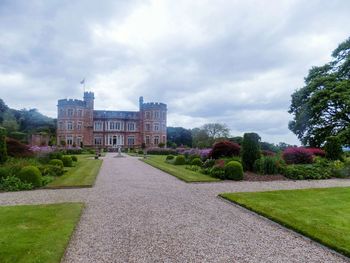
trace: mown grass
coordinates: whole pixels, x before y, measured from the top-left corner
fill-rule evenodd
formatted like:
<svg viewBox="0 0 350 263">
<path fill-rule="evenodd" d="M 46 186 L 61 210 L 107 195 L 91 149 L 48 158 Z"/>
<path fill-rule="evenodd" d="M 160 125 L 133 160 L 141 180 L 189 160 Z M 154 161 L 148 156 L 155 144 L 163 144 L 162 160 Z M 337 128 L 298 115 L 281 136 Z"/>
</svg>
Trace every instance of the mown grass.
<svg viewBox="0 0 350 263">
<path fill-rule="evenodd" d="M 25 263 L 38 262 L 53 263 L 60 262 L 63 255 L 68 244 L 73 231 L 80 217 L 83 207 L 83 203 L 62 203 L 60 204 L 38 205 L 4 206 L 0 208 L 0 262 L 4 263 L 21 262 Z"/>
<path fill-rule="evenodd" d="M 316 189 L 294 190 L 271 191 L 265 192 L 239 193 L 225 193 L 220 196 L 266 217 L 298 232 L 331 248 L 347 256 L 350 256 L 350 187 L 345 188 L 330 188 Z"/>
<path fill-rule="evenodd" d="M 142 159 L 144 162 L 148 164 L 180 179 L 186 182 L 213 182 L 220 181 L 220 179 L 216 178 L 197 172 L 186 169 L 186 165 L 175 165 L 167 163 L 165 161 L 166 156 L 158 155 L 152 155 L 145 158 L 147 159 Z"/>
<path fill-rule="evenodd" d="M 77 155 L 78 159 L 78 162 L 74 162 L 75 167 L 64 168 L 68 170 L 62 176 L 58 177 L 52 182 L 48 184 L 45 188 L 58 188 L 81 187 L 89 187 L 93 186 L 99 171 L 102 163 L 102 159 L 96 159 L 98 160 L 93 159 L 93 155 L 87 155 L 83 154 L 81 155 Z"/>
</svg>

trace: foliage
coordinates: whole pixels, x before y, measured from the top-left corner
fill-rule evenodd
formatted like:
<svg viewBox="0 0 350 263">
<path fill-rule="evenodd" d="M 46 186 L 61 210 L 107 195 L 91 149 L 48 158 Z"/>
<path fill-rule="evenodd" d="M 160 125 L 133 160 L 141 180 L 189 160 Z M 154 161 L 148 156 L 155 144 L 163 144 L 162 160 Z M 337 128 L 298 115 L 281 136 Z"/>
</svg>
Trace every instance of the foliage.
<svg viewBox="0 0 350 263">
<path fill-rule="evenodd" d="M 47 164 L 49 165 L 43 165 L 39 167 L 39 169 L 43 176 L 60 176 L 64 174 L 64 171 L 63 166 L 57 165 Z"/>
<path fill-rule="evenodd" d="M 243 168 L 241 163 L 236 161 L 231 161 L 227 164 L 226 164 L 224 169 L 225 171 L 225 177 L 226 179 L 235 180 L 242 180 L 243 178 Z"/>
<path fill-rule="evenodd" d="M 216 178 L 223 179 L 225 179 L 225 171 L 224 167 L 218 165 L 214 165 L 210 170 L 210 175 Z"/>
<path fill-rule="evenodd" d="M 286 149 L 285 149 L 282 154 L 282 157 L 287 164 L 309 164 L 313 162 L 313 157 L 312 153 L 305 148 L 301 147 L 290 147 Z"/>
<path fill-rule="evenodd" d="M 198 166 L 202 166 L 202 162 L 200 158 L 195 158 L 191 161 L 191 165 Z"/>
<path fill-rule="evenodd" d="M 281 172 L 283 167 L 284 167 L 283 162 L 282 160 L 277 157 L 265 156 L 266 157 L 262 157 L 254 162 L 254 172 L 255 172 L 259 174 L 277 174 Z"/>
<path fill-rule="evenodd" d="M 172 149 L 168 149 L 156 147 L 154 148 L 149 148 L 147 151 L 148 154 L 153 155 L 175 155 L 177 154 L 176 150 Z"/>
<path fill-rule="evenodd" d="M 260 147 L 262 151 L 273 152 L 275 153 L 279 151 L 280 150 L 279 147 L 272 143 L 266 142 L 260 142 Z"/>
<path fill-rule="evenodd" d="M 331 177 L 331 173 L 330 170 L 325 167 L 321 165 L 313 164 L 296 164 L 294 165 L 289 165 L 285 167 L 284 171 L 284 175 L 288 178 L 297 180 L 312 179 L 326 179 Z"/>
<path fill-rule="evenodd" d="M 228 138 L 229 134 L 229 129 L 226 124 L 214 123 L 207 123 L 209 124 L 205 124 L 201 127 L 192 129 L 193 147 L 206 148 L 210 147 L 217 139 Z"/>
<path fill-rule="evenodd" d="M 261 154 L 264 156 L 274 156 L 277 154 L 275 152 L 268 150 L 261 150 Z"/>
<path fill-rule="evenodd" d="M 73 161 L 71 157 L 72 156 L 68 156 L 66 155 L 62 157 L 62 160 L 64 167 L 73 167 Z"/>
<path fill-rule="evenodd" d="M 27 183 L 31 183 L 33 186 L 34 187 L 38 187 L 42 186 L 42 175 L 40 171 L 37 167 L 33 166 L 24 166 L 16 176 L 23 182 Z"/>
<path fill-rule="evenodd" d="M 186 164 L 186 160 L 184 155 L 180 155 L 176 156 L 176 157 L 174 161 L 174 164 L 177 165 L 182 165 Z"/>
<path fill-rule="evenodd" d="M 350 144 L 349 136 L 350 132 L 350 37 L 335 49 L 332 54 L 333 60 L 330 62 L 320 67 L 315 67 L 311 68 L 308 75 L 305 79 L 305 86 L 292 94 L 292 100 L 289 112 L 294 115 L 294 119 L 289 124 L 290 130 L 295 133 L 304 145 L 309 145 L 313 147 L 319 147 L 324 143 L 327 137 L 339 135 L 343 144 Z"/>
<path fill-rule="evenodd" d="M 316 156 L 325 157 L 325 151 L 319 148 L 307 148 L 307 149 L 312 155 Z"/>
<path fill-rule="evenodd" d="M 159 149 L 160 148 L 164 148 L 165 147 L 165 143 L 161 142 L 158 144 Z"/>
<path fill-rule="evenodd" d="M 236 137 L 232 137 L 228 139 L 230 141 L 234 143 L 236 143 L 240 145 L 241 145 L 243 141 L 243 137 L 241 136 L 234 136 Z"/>
<path fill-rule="evenodd" d="M 64 166 L 64 164 L 62 160 L 58 159 L 53 159 L 49 161 L 50 166 L 51 165 L 58 166 L 63 168 Z"/>
<path fill-rule="evenodd" d="M 240 148 L 241 148 L 238 144 L 228 141 L 221 141 L 214 144 L 212 150 L 209 155 L 210 159 L 211 158 L 217 159 L 221 157 L 225 157 L 238 156 L 240 153 Z"/>
<path fill-rule="evenodd" d="M 13 176 L 9 176 L 1 178 L 0 179 L 0 190 L 5 191 L 12 191 L 29 190 L 33 189 L 33 185 L 31 183 L 23 182 L 17 177 Z"/>
<path fill-rule="evenodd" d="M 166 161 L 169 161 L 174 159 L 176 157 L 173 155 L 167 155 L 166 157 Z"/>
<path fill-rule="evenodd" d="M 325 154 L 326 158 L 333 160 L 341 160 L 343 152 L 341 144 L 339 137 L 331 136 L 329 137 L 327 137 L 326 142 L 324 147 L 325 149 Z"/>
<path fill-rule="evenodd" d="M 245 170 L 251 171 L 253 170 L 254 162 L 258 159 L 260 158 L 260 141 L 261 139 L 259 135 L 255 133 L 245 133 L 243 137 L 242 148 L 242 160 L 243 166 Z"/>
<path fill-rule="evenodd" d="M 9 156 L 16 157 L 30 157 L 34 156 L 34 154 L 27 145 L 24 144 L 16 140 L 11 138 L 7 138 L 6 140 L 7 148 L 7 152 Z"/>
<path fill-rule="evenodd" d="M 71 155 L 72 160 L 75 162 L 79 161 L 78 160 L 77 156 L 73 155 L 72 157 Z"/>
<path fill-rule="evenodd" d="M 1 164 L 5 163 L 8 157 L 7 153 L 6 136 L 6 130 L 4 128 L 0 127 L 0 164 Z"/>
<path fill-rule="evenodd" d="M 205 168 L 210 168 L 214 166 L 215 164 L 215 160 L 213 159 L 207 159 L 204 163 L 203 161 L 202 167 Z"/>
<path fill-rule="evenodd" d="M 7 177 L 12 175 L 12 171 L 10 167 L 6 166 L 1 167 L 0 165 L 0 179 L 3 178 Z"/>
<path fill-rule="evenodd" d="M 78 155 L 76 154 L 81 154 L 83 153 L 83 149 L 80 147 L 75 147 L 69 146 L 69 147 L 65 149 L 65 153 L 68 154 L 73 154 Z"/>
<path fill-rule="evenodd" d="M 208 158 L 211 151 L 211 148 L 206 148 L 202 149 L 194 148 L 188 149 L 182 148 L 178 148 L 177 151 L 180 154 L 182 154 L 191 158 L 193 158 L 193 156 L 201 158 L 203 160 L 207 159 Z"/>
<path fill-rule="evenodd" d="M 168 146 L 175 146 L 176 149 L 176 146 L 192 146 L 192 135 L 191 130 L 186 129 L 182 127 L 167 127 L 167 140 Z"/>
</svg>

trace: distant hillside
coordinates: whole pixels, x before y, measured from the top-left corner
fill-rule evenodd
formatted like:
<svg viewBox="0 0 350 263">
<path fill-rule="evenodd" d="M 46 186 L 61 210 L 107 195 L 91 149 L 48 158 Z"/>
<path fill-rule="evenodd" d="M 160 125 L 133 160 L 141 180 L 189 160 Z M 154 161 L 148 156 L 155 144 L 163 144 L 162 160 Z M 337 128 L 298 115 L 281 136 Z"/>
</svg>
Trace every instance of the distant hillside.
<svg viewBox="0 0 350 263">
<path fill-rule="evenodd" d="M 46 116 L 37 111 L 37 109 L 24 109 L 18 110 L 9 108 L 1 98 L 0 100 L 0 126 L 6 128 L 8 135 L 18 139 L 25 140 L 30 134 L 39 132 L 43 132 L 47 133 L 51 136 L 55 136 L 56 124 L 56 120 L 52 118 Z"/>
</svg>

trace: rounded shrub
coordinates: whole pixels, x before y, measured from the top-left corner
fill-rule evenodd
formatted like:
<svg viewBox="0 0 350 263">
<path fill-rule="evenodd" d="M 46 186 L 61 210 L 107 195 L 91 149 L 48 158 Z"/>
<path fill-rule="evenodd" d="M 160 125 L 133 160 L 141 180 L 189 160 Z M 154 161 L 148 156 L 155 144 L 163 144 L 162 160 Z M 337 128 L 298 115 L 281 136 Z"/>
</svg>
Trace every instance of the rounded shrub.
<svg viewBox="0 0 350 263">
<path fill-rule="evenodd" d="M 225 171 L 225 177 L 226 179 L 235 180 L 242 180 L 243 178 L 243 168 L 241 163 L 236 161 L 230 161 L 230 162 L 226 164 L 224 169 Z"/>
<path fill-rule="evenodd" d="M 191 165 L 200 166 L 202 166 L 202 162 L 200 158 L 195 158 L 191 161 Z"/>
<path fill-rule="evenodd" d="M 43 176 L 60 176 L 64 174 L 64 171 L 63 166 L 53 165 L 49 164 L 40 167 L 40 170 Z"/>
<path fill-rule="evenodd" d="M 72 156 L 64 156 L 63 155 L 62 160 L 64 167 L 72 167 L 73 165 L 73 161 L 71 157 Z"/>
<path fill-rule="evenodd" d="M 308 149 L 301 147 L 289 147 L 285 149 L 282 154 L 282 157 L 287 164 L 309 164 L 313 162 L 313 155 Z"/>
<path fill-rule="evenodd" d="M 236 143 L 234 143 L 230 141 L 221 141 L 214 144 L 212 149 L 210 153 L 209 154 L 209 158 L 212 158 L 217 159 L 221 157 L 227 157 L 238 156 L 240 153 L 240 146 Z"/>
<path fill-rule="evenodd" d="M 325 149 L 325 155 L 327 159 L 334 160 L 342 160 L 343 151 L 342 148 L 341 142 L 339 138 L 335 136 L 331 136 L 326 138 L 326 141 L 324 149 Z"/>
<path fill-rule="evenodd" d="M 77 156 L 73 156 L 75 155 L 71 156 L 72 160 L 72 161 L 77 162 L 78 160 Z"/>
<path fill-rule="evenodd" d="M 167 161 L 170 161 L 174 159 L 175 158 L 174 155 L 167 155 L 166 158 Z"/>
<path fill-rule="evenodd" d="M 23 182 L 32 184 L 35 187 L 40 187 L 42 184 L 42 175 L 40 171 L 37 167 L 33 166 L 26 166 L 21 169 L 21 170 L 16 176 Z"/>
<path fill-rule="evenodd" d="M 53 159 L 49 161 L 49 163 L 50 165 L 59 166 L 63 168 L 64 166 L 63 161 L 58 159 Z"/>
<path fill-rule="evenodd" d="M 179 156 L 176 156 L 174 163 L 176 165 L 182 165 L 186 164 L 186 161 L 185 156 L 181 155 L 177 155 Z"/>
<path fill-rule="evenodd" d="M 138 150 L 138 152 L 136 152 L 140 155 L 143 155 L 144 153 L 144 151 L 142 150 Z"/>
<path fill-rule="evenodd" d="M 217 178 L 221 179 L 225 179 L 225 169 L 222 167 L 218 165 L 214 165 L 210 170 L 210 175 Z"/>
<path fill-rule="evenodd" d="M 255 133 L 245 133 L 243 137 L 242 146 L 242 163 L 245 170 L 252 171 L 255 161 L 260 158 L 260 141 L 261 139 L 259 135 Z"/>
<path fill-rule="evenodd" d="M 63 156 L 63 153 L 58 151 L 54 152 L 52 152 L 49 154 L 49 158 L 52 159 L 57 159 L 61 160 Z"/>
</svg>

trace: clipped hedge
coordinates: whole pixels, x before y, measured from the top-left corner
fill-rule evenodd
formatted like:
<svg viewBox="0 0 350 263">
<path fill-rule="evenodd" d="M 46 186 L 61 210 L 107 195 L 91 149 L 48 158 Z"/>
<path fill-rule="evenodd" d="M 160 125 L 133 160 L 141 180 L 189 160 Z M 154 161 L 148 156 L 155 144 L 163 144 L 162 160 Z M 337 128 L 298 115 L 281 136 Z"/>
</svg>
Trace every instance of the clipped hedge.
<svg viewBox="0 0 350 263">
<path fill-rule="evenodd" d="M 225 170 L 222 166 L 218 165 L 214 165 L 210 170 L 209 173 L 210 175 L 216 178 L 223 179 L 225 179 Z"/>
<path fill-rule="evenodd" d="M 147 154 L 154 155 L 177 155 L 177 154 L 176 150 L 172 149 L 158 148 L 150 148 L 148 149 L 147 150 Z"/>
<path fill-rule="evenodd" d="M 325 167 L 320 165 L 304 164 L 296 164 L 294 165 L 289 165 L 285 167 L 284 171 L 284 175 L 288 178 L 296 180 L 313 179 L 326 179 L 331 177 L 331 173 L 330 170 Z"/>
<path fill-rule="evenodd" d="M 225 171 L 225 178 L 231 180 L 242 180 L 243 178 L 243 167 L 241 163 L 236 161 L 230 161 L 230 162 L 226 164 L 224 169 Z"/>
<path fill-rule="evenodd" d="M 71 156 L 72 160 L 75 162 L 79 161 L 78 160 L 77 156 L 73 156 L 75 155 Z"/>
<path fill-rule="evenodd" d="M 244 169 L 249 171 L 253 171 L 253 167 L 256 160 L 260 158 L 260 141 L 261 139 L 259 135 L 255 133 L 245 133 L 243 137 L 242 146 L 242 162 Z"/>
<path fill-rule="evenodd" d="M 22 182 L 31 184 L 35 187 L 40 187 L 42 184 L 42 175 L 40 171 L 37 167 L 33 166 L 26 166 L 21 169 L 21 171 L 16 175 Z"/>
<path fill-rule="evenodd" d="M 51 165 L 58 166 L 63 168 L 64 166 L 63 161 L 59 159 L 53 159 L 49 161 L 49 165 Z"/>
<path fill-rule="evenodd" d="M 195 158 L 191 161 L 191 165 L 198 166 L 202 166 L 202 162 L 200 158 Z"/>
<path fill-rule="evenodd" d="M 71 157 L 72 156 L 64 156 L 63 155 L 62 160 L 64 167 L 73 167 L 73 161 Z"/>
<path fill-rule="evenodd" d="M 176 156 L 176 157 L 174 161 L 174 164 L 177 165 L 182 165 L 186 164 L 186 161 L 185 156 L 181 155 L 180 155 Z"/>
<path fill-rule="evenodd" d="M 54 152 L 49 153 L 49 157 L 52 161 L 52 159 L 57 159 L 61 160 L 63 156 L 63 153 L 58 151 Z"/>
<path fill-rule="evenodd" d="M 174 159 L 176 157 L 173 155 L 167 155 L 166 158 L 167 161 L 170 161 Z"/>
</svg>

